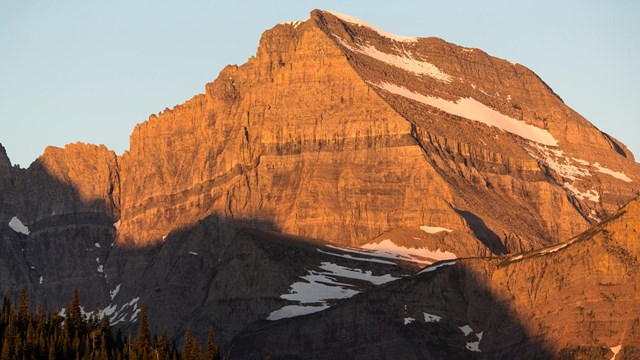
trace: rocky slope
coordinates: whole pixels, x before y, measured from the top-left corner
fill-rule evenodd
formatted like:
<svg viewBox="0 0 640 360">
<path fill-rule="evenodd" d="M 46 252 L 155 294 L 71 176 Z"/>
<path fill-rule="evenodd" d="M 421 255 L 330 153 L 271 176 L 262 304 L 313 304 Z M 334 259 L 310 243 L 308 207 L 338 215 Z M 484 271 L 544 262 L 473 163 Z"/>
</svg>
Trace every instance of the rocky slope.
<svg viewBox="0 0 640 360">
<path fill-rule="evenodd" d="M 640 253 L 640 200 L 634 200 L 611 218 L 571 240 L 556 246 L 512 256 L 489 259 L 463 259 L 441 262 L 426 268 L 418 274 L 370 291 L 320 313 L 266 324 L 258 323 L 236 337 L 229 353 L 230 358 L 257 359 L 269 354 L 274 358 L 374 358 L 378 359 L 467 358 L 492 359 L 576 358 L 609 359 L 617 352 L 617 359 L 636 359 L 640 352 L 640 282 L 638 261 Z"/>
<path fill-rule="evenodd" d="M 398 276 L 411 272 L 409 264 L 427 264 L 444 259 L 535 250 L 581 233 L 637 194 L 640 172 L 631 153 L 611 136 L 603 133 L 568 107 L 540 78 L 523 66 L 492 57 L 478 49 L 468 49 L 434 38 L 408 39 L 389 34 L 359 20 L 331 12 L 313 11 L 307 21 L 277 25 L 264 33 L 255 56 L 242 65 L 226 67 L 204 93 L 148 119 L 133 130 L 128 151 L 119 156 L 102 146 L 74 143 L 62 149 L 51 147 L 27 169 L 14 168 L 0 147 L 0 291 L 15 293 L 24 286 L 50 309 L 63 307 L 75 286 L 89 308 L 99 301 L 104 312 L 121 325 L 135 323 L 141 300 L 157 315 L 152 326 L 157 332 L 167 325 L 178 336 L 190 322 L 199 333 L 214 324 L 224 343 L 250 323 L 267 318 L 286 306 L 321 308 L 339 303 L 339 299 L 306 303 L 285 301 L 297 279 L 310 279 L 346 268 L 372 272 L 370 276 Z M 365 248 L 388 257 L 371 262 L 360 249 L 319 250 L 301 239 Z M 359 280 L 337 288 L 368 290 L 373 283 Z M 336 251 L 345 256 L 325 254 Z"/>
</svg>

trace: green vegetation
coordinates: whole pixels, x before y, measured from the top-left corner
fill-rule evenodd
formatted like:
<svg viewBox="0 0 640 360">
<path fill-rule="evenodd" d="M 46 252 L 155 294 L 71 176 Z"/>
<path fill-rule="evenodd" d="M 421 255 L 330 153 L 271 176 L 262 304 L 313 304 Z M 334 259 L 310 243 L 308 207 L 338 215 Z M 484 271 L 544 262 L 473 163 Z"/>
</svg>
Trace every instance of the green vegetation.
<svg viewBox="0 0 640 360">
<path fill-rule="evenodd" d="M 43 308 L 37 308 L 34 314 L 30 310 L 30 300 L 24 288 L 20 293 L 17 309 L 9 296 L 5 294 L 0 315 L 0 360 L 46 359 L 50 360 L 63 359 L 75 359 L 106 360 L 111 359 L 134 360 L 219 360 L 219 348 L 215 341 L 213 330 L 209 329 L 205 357 L 200 345 L 187 328 L 182 352 L 171 342 L 166 329 L 159 338 L 152 335 L 148 325 L 147 310 L 145 304 L 141 306 L 138 338 L 124 337 L 118 327 L 114 334 L 107 316 L 99 318 L 97 310 L 89 317 L 82 316 L 78 291 L 74 290 L 72 301 L 67 307 L 66 315 L 62 316 L 57 312 L 47 314 Z"/>
</svg>

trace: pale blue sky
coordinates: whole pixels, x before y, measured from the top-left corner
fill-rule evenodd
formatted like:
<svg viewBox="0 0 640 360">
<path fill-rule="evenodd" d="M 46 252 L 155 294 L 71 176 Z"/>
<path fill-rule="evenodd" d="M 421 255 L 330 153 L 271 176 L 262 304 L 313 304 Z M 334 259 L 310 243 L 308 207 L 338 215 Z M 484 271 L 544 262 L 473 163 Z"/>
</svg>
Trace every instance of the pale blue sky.
<svg viewBox="0 0 640 360">
<path fill-rule="evenodd" d="M 262 32 L 280 22 L 305 19 L 313 8 L 330 9 L 355 16 L 393 33 L 410 36 L 436 36 L 464 46 L 481 48 L 492 55 L 520 63 L 532 69 L 562 97 L 565 102 L 601 129 L 626 143 L 635 154 L 640 154 L 640 127 L 637 116 L 640 48 L 640 1 L 538 1 L 519 4 L 509 1 L 306 1 L 299 0 L 245 1 L 64 1 L 0 0 L 0 139 L 13 163 L 26 167 L 50 145 L 62 146 L 66 143 L 80 141 L 105 145 L 120 154 L 128 147 L 129 136 L 135 124 L 145 121 L 149 115 L 183 102 L 203 90 L 206 83 L 213 81 L 225 64 L 241 64 L 254 54 Z"/>
</svg>

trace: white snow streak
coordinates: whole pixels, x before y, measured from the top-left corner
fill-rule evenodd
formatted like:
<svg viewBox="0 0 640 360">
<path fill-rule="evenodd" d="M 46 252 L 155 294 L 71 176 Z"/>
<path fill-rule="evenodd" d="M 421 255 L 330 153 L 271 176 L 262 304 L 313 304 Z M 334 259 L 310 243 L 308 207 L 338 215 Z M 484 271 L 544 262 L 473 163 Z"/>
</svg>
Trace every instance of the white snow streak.
<svg viewBox="0 0 640 360">
<path fill-rule="evenodd" d="M 433 251 L 425 247 L 416 248 L 412 248 L 400 246 L 394 243 L 390 239 L 386 239 L 378 243 L 370 243 L 360 246 L 364 249 L 376 251 L 380 254 L 386 254 L 399 259 L 424 264 L 431 264 L 437 261 L 444 260 L 448 260 L 457 258 L 456 254 L 448 251 L 441 251 L 439 248 Z"/>
<path fill-rule="evenodd" d="M 358 45 L 352 46 L 343 39 L 335 35 L 334 36 L 339 43 L 350 51 L 368 56 L 372 58 L 397 68 L 419 75 L 425 75 L 435 79 L 449 84 L 452 80 L 451 76 L 442 71 L 435 65 L 423 60 L 417 60 L 412 57 L 411 54 L 405 51 L 400 55 L 386 53 L 379 50 L 372 46 L 366 45 Z"/>
<path fill-rule="evenodd" d="M 618 354 L 622 347 L 622 345 L 618 345 L 618 346 L 611 347 L 610 349 L 613 353 L 614 354 L 612 358 L 609 360 L 615 360 Z"/>
<path fill-rule="evenodd" d="M 462 332 L 463 332 L 465 336 L 467 336 L 473 332 L 473 330 L 469 325 L 465 325 L 461 327 L 459 327 Z"/>
<path fill-rule="evenodd" d="M 283 307 L 270 313 L 266 320 L 274 321 L 279 319 L 288 318 L 305 315 L 321 311 L 330 307 L 326 303 L 318 306 L 288 305 Z"/>
<path fill-rule="evenodd" d="M 555 146 L 559 143 L 548 131 L 507 116 L 471 98 L 461 98 L 454 102 L 439 98 L 428 96 L 413 92 L 403 87 L 385 82 L 373 85 L 393 94 L 399 95 L 424 104 L 435 107 L 450 114 L 483 123 L 489 126 L 493 126 L 501 130 L 514 134 L 531 141 L 546 145 Z"/>
<path fill-rule="evenodd" d="M 420 271 L 418 274 L 426 273 L 427 272 L 431 272 L 436 270 L 441 267 L 454 265 L 457 262 L 453 261 L 448 261 L 446 262 L 441 262 L 436 264 L 432 266 L 427 267 Z"/>
<path fill-rule="evenodd" d="M 478 341 L 471 342 L 467 342 L 465 346 L 467 350 L 475 352 L 482 352 L 479 348 L 479 346 L 483 336 L 483 332 L 478 332 L 480 333 L 475 333 L 477 340 Z M 469 336 L 473 333 L 473 329 L 468 325 L 463 325 L 465 326 L 459 327 L 462 332 L 463 332 L 465 337 Z"/>
<path fill-rule="evenodd" d="M 118 284 L 115 288 L 115 289 L 109 292 L 111 300 L 113 300 L 115 296 L 119 293 L 121 285 L 122 284 Z"/>
<path fill-rule="evenodd" d="M 141 298 L 137 297 L 132 299 L 129 303 L 125 303 L 118 311 L 116 305 L 111 305 L 100 312 L 106 314 L 107 310 L 113 314 L 110 318 L 111 325 L 114 325 L 120 322 L 129 321 L 135 321 L 135 318 L 140 309 L 138 307 L 138 302 Z M 131 310 L 132 314 L 129 318 L 128 315 Z M 115 306 L 115 308 L 111 307 Z"/>
<path fill-rule="evenodd" d="M 479 332 L 481 333 L 476 333 L 477 339 L 477 341 L 473 342 L 467 342 L 466 345 L 466 349 L 470 351 L 477 352 L 481 352 L 481 350 L 479 348 L 480 343 L 482 339 L 483 333 L 484 332 Z"/>
<path fill-rule="evenodd" d="M 600 172 L 606 174 L 623 181 L 628 182 L 632 182 L 632 180 L 622 172 L 617 172 L 600 165 L 600 164 L 596 162 L 593 166 Z"/>
<path fill-rule="evenodd" d="M 349 298 L 360 292 L 351 288 L 351 285 L 338 282 L 324 275 L 311 271 L 310 274 L 301 277 L 304 281 L 300 282 L 296 282 L 290 285 L 290 293 L 279 296 L 285 300 L 297 301 L 301 303 L 318 303 L 327 300 Z"/>
<path fill-rule="evenodd" d="M 371 283 L 375 285 L 380 285 L 392 281 L 399 279 L 388 274 L 377 276 L 378 275 L 373 275 L 371 271 L 363 271 L 359 269 L 351 269 L 335 264 L 327 262 L 322 262 L 320 268 L 327 271 L 327 274 L 334 275 L 340 277 L 366 281 Z"/>
<path fill-rule="evenodd" d="M 427 233 L 432 234 L 436 234 L 440 232 L 446 231 L 447 232 L 452 232 L 453 230 L 447 228 L 441 227 L 432 227 L 428 226 L 424 225 L 426 226 L 421 226 L 420 229 L 421 230 Z"/>
<path fill-rule="evenodd" d="M 564 188 L 568 190 L 575 195 L 575 197 L 581 200 L 587 199 L 593 202 L 599 202 L 600 198 L 599 194 L 596 190 L 592 189 L 587 190 L 586 192 L 582 192 L 573 186 L 574 185 L 567 182 L 566 181 L 563 185 Z"/>
<path fill-rule="evenodd" d="M 593 166 L 596 171 L 626 182 L 632 182 L 632 179 L 622 172 L 615 171 L 601 165 L 597 162 L 593 164 L 583 159 L 566 156 L 562 150 L 550 148 L 533 143 L 531 145 L 537 149 L 539 153 L 537 153 L 533 150 L 525 147 L 525 149 L 533 158 L 546 164 L 549 168 L 553 170 L 560 176 L 565 179 L 575 181 L 587 176 L 591 176 L 590 167 Z"/>
<path fill-rule="evenodd" d="M 318 249 L 317 250 L 318 252 L 333 256 L 359 261 L 363 261 L 377 263 L 393 265 L 398 265 L 395 263 L 390 261 L 382 260 L 374 258 L 368 258 L 358 257 L 347 254 L 339 254 L 325 251 Z M 370 255 L 374 256 L 376 255 L 372 254 Z"/>
<path fill-rule="evenodd" d="M 400 42 L 414 42 L 418 40 L 416 37 L 411 37 L 401 36 L 389 33 L 370 24 L 360 19 L 344 14 L 333 11 L 325 11 L 337 17 L 343 21 L 360 26 L 368 28 L 376 32 L 380 35 L 387 38 Z"/>
<path fill-rule="evenodd" d="M 281 295 L 280 298 L 300 303 L 296 305 L 288 305 L 281 308 L 270 313 L 266 320 L 276 320 L 315 312 L 325 310 L 331 306 L 327 303 L 330 300 L 349 298 L 361 292 L 355 285 L 337 281 L 336 278 L 351 279 L 369 282 L 375 285 L 383 284 L 398 279 L 389 274 L 381 275 L 373 275 L 371 271 L 363 271 L 359 269 L 352 269 L 329 262 L 322 262 L 319 267 L 323 271 L 307 270 L 308 274 L 300 277 L 304 281 L 299 281 L 290 285 L 289 293 Z"/>
<path fill-rule="evenodd" d="M 10 228 L 14 230 L 15 232 L 24 234 L 25 235 L 29 235 L 30 233 L 28 227 L 23 224 L 21 220 L 16 217 L 18 216 L 14 216 L 10 221 L 8 224 Z"/>
<path fill-rule="evenodd" d="M 404 325 L 407 325 L 414 321 L 415 321 L 415 319 L 410 317 L 406 317 L 405 319 L 404 317 Z"/>
<path fill-rule="evenodd" d="M 308 19 L 304 20 L 292 21 L 280 23 L 280 25 L 288 25 L 294 27 L 292 28 L 296 28 L 308 20 Z"/>
<path fill-rule="evenodd" d="M 440 322 L 440 321 L 442 318 L 443 317 L 424 312 L 424 318 L 425 322 Z"/>
</svg>

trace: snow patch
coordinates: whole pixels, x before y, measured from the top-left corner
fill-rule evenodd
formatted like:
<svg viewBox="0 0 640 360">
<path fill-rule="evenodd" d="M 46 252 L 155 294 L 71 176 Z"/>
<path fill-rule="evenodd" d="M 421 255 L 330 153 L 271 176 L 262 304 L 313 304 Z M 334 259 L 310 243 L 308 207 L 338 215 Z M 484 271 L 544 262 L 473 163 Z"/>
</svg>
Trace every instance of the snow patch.
<svg viewBox="0 0 640 360">
<path fill-rule="evenodd" d="M 477 352 L 481 352 L 481 350 L 479 348 L 480 343 L 482 339 L 483 333 L 484 332 L 479 332 L 481 333 L 476 333 L 477 339 L 477 341 L 473 342 L 467 342 L 466 345 L 466 349 L 470 351 Z"/>
<path fill-rule="evenodd" d="M 360 19 L 344 14 L 333 11 L 325 11 L 331 14 L 345 22 L 360 26 L 369 28 L 377 33 L 382 36 L 398 42 L 414 42 L 418 40 L 416 37 L 409 37 L 392 34 L 376 27 Z"/>
<path fill-rule="evenodd" d="M 97 268 L 97 272 L 101 273 L 105 272 L 103 270 L 103 265 L 99 265 Z"/>
<path fill-rule="evenodd" d="M 363 271 L 359 269 L 352 269 L 335 264 L 327 262 L 322 262 L 320 268 L 327 271 L 327 274 L 334 275 L 339 277 L 352 279 L 361 280 L 371 283 L 375 285 L 379 285 L 399 279 L 388 274 L 377 276 L 373 275 L 371 271 Z"/>
<path fill-rule="evenodd" d="M 432 234 L 437 234 L 437 233 L 445 231 L 451 233 L 453 230 L 447 228 L 441 227 L 432 227 L 428 226 L 424 225 L 426 226 L 421 226 L 420 229 L 421 230 L 427 233 Z"/>
<path fill-rule="evenodd" d="M 475 352 L 482 352 L 479 348 L 479 346 L 483 336 L 483 332 L 478 332 L 480 333 L 475 333 L 477 340 L 473 342 L 467 342 L 465 346 L 467 350 Z M 462 332 L 463 332 L 465 337 L 467 337 L 473 333 L 473 329 L 469 325 L 465 325 L 461 327 L 459 327 Z"/>
<path fill-rule="evenodd" d="M 318 252 L 333 256 L 359 261 L 363 261 L 377 263 L 393 265 L 398 265 L 395 263 L 390 261 L 382 260 L 374 258 L 368 258 L 358 257 L 347 254 L 339 254 L 325 251 L 318 249 L 317 250 Z"/>
<path fill-rule="evenodd" d="M 401 55 L 391 54 L 380 51 L 373 46 L 365 45 L 358 45 L 352 46 L 343 39 L 335 35 L 334 36 L 338 42 L 344 47 L 353 52 L 368 56 L 372 58 L 397 68 L 419 75 L 425 75 L 445 83 L 450 83 L 452 80 L 451 76 L 447 74 L 434 65 L 424 60 L 417 60 L 412 57 L 410 53 L 403 51 Z"/>
<path fill-rule="evenodd" d="M 189 254 L 192 255 L 196 256 L 199 254 L 196 252 L 190 251 Z"/>
<path fill-rule="evenodd" d="M 370 243 L 360 246 L 365 249 L 375 251 L 380 254 L 386 254 L 399 259 L 424 264 L 429 264 L 442 260 L 448 260 L 457 258 L 456 254 L 446 251 L 441 251 L 439 248 L 433 251 L 425 247 L 417 248 L 411 248 L 400 246 L 394 243 L 390 239 L 386 239 L 378 243 Z M 444 232 L 450 230 L 442 228 Z"/>
<path fill-rule="evenodd" d="M 564 188 L 568 190 L 572 193 L 574 194 L 574 196 L 580 200 L 585 200 L 583 199 L 589 200 L 593 202 L 599 202 L 600 198 L 599 194 L 596 190 L 592 189 L 587 190 L 586 192 L 582 192 L 580 191 L 571 184 L 565 182 L 563 185 Z"/>
<path fill-rule="evenodd" d="M 531 149 L 525 147 L 525 150 L 535 159 L 544 163 L 562 177 L 574 181 L 579 179 L 579 178 L 592 175 L 589 169 L 590 165 L 594 167 L 596 171 L 626 182 L 632 182 L 632 179 L 622 172 L 615 171 L 601 165 L 597 162 L 593 164 L 586 160 L 573 157 L 570 158 L 564 155 L 563 151 L 559 149 L 553 149 L 533 143 L 531 145 L 537 149 L 538 153 Z M 579 165 L 578 167 L 575 163 Z"/>
<path fill-rule="evenodd" d="M 472 98 L 461 98 L 454 102 L 439 98 L 428 96 L 413 92 L 403 87 L 389 83 L 381 82 L 383 83 L 373 85 L 391 93 L 402 96 L 407 98 L 439 109 L 450 114 L 496 127 L 501 130 L 514 134 L 531 141 L 546 145 L 555 146 L 559 143 L 548 131 L 507 116 L 483 104 Z"/>
<path fill-rule="evenodd" d="M 415 319 L 410 317 L 406 317 L 405 319 L 404 317 L 404 325 L 406 325 L 410 324 L 410 323 L 415 321 Z"/>
<path fill-rule="evenodd" d="M 443 317 L 423 312 L 424 316 L 424 321 L 427 322 L 440 322 L 440 321 L 442 318 Z"/>
<path fill-rule="evenodd" d="M 14 230 L 15 232 L 24 234 L 25 235 L 29 235 L 30 233 L 28 227 L 23 224 L 21 220 L 16 217 L 18 216 L 14 216 L 10 221 L 8 224 L 10 228 Z"/>
<path fill-rule="evenodd" d="M 113 300 L 115 296 L 119 293 L 121 285 L 122 284 L 118 284 L 115 288 L 115 289 L 109 292 L 111 300 Z"/>
<path fill-rule="evenodd" d="M 43 280 L 43 276 L 40 276 L 39 280 L 39 284 L 43 284 L 44 278 Z"/>
<path fill-rule="evenodd" d="M 379 252 L 375 250 L 359 249 L 347 248 L 343 248 L 331 245 L 327 245 L 327 247 L 347 252 L 359 254 L 367 256 L 374 256 L 380 258 L 395 259 L 415 262 L 415 259 L 397 254 L 385 252 L 386 251 Z"/>
<path fill-rule="evenodd" d="M 113 304 L 111 304 L 101 311 L 101 317 L 103 316 L 107 316 L 111 318 L 111 317 L 115 312 L 117 308 L 117 305 Z"/>
<path fill-rule="evenodd" d="M 281 308 L 270 313 L 266 320 L 272 321 L 299 316 L 305 315 L 325 310 L 330 306 L 326 304 L 321 305 L 315 306 L 289 305 L 285 306 Z"/>
<path fill-rule="evenodd" d="M 465 336 L 467 336 L 473 332 L 473 330 L 469 325 L 465 325 L 461 327 L 459 327 L 462 332 L 463 332 Z"/>
<path fill-rule="evenodd" d="M 97 248 L 101 248 L 100 244 L 97 242 L 93 245 Z"/>
<path fill-rule="evenodd" d="M 355 285 L 337 281 L 337 278 L 357 280 L 369 282 L 375 285 L 383 284 L 398 279 L 389 274 L 381 275 L 373 275 L 371 271 L 365 271 L 358 269 L 352 269 L 329 262 L 322 262 L 319 267 L 321 271 L 311 270 L 307 270 L 307 274 L 299 277 L 304 281 L 299 281 L 290 285 L 289 289 L 289 293 L 281 295 L 280 298 L 287 300 L 299 302 L 299 304 L 285 306 L 270 313 L 266 320 L 276 320 L 287 317 L 297 316 L 324 310 L 330 307 L 327 301 L 332 300 L 349 298 L 361 292 Z"/>
<path fill-rule="evenodd" d="M 632 182 L 632 180 L 622 172 L 617 172 L 600 165 L 597 161 L 593 166 L 600 172 L 611 176 L 617 179 L 627 182 Z"/>
<path fill-rule="evenodd" d="M 300 277 L 305 281 L 301 282 L 296 282 L 290 285 L 289 294 L 282 294 L 280 298 L 293 301 L 297 301 L 301 303 L 320 303 L 326 300 L 350 298 L 360 292 L 351 288 L 351 285 L 338 282 L 327 276 L 313 271 L 309 271 L 310 274 Z"/>
<path fill-rule="evenodd" d="M 441 267 L 454 265 L 457 262 L 453 261 L 449 261 L 445 262 L 441 262 L 436 264 L 432 266 L 427 267 L 417 273 L 420 274 L 428 272 L 432 272 L 436 270 Z"/>
<path fill-rule="evenodd" d="M 308 20 L 308 19 L 304 20 L 292 21 L 280 23 L 280 25 L 288 25 L 294 27 L 292 28 L 296 28 Z"/>
<path fill-rule="evenodd" d="M 551 169 L 564 179 L 568 179 L 574 181 L 586 176 L 592 176 L 588 168 L 589 162 L 581 159 L 571 158 L 565 156 L 563 151 L 559 149 L 553 149 L 533 143 L 531 144 L 538 152 L 525 147 L 525 149 L 533 158 L 546 164 Z M 574 162 L 575 162 L 582 166 L 576 166 Z"/>
<path fill-rule="evenodd" d="M 141 299 L 137 297 L 128 302 L 121 306 L 119 310 L 117 305 L 115 305 L 115 310 L 111 305 L 100 312 L 105 315 L 107 308 L 113 314 L 110 318 L 111 325 L 114 325 L 118 323 L 127 321 L 131 322 L 135 320 L 139 311 L 138 301 Z M 129 312 L 131 312 L 132 316 L 128 316 Z"/>
<path fill-rule="evenodd" d="M 612 358 L 609 360 L 615 360 L 618 354 L 622 347 L 622 345 L 618 345 L 618 346 L 611 347 L 610 349 L 613 353 L 614 354 Z"/>
</svg>

